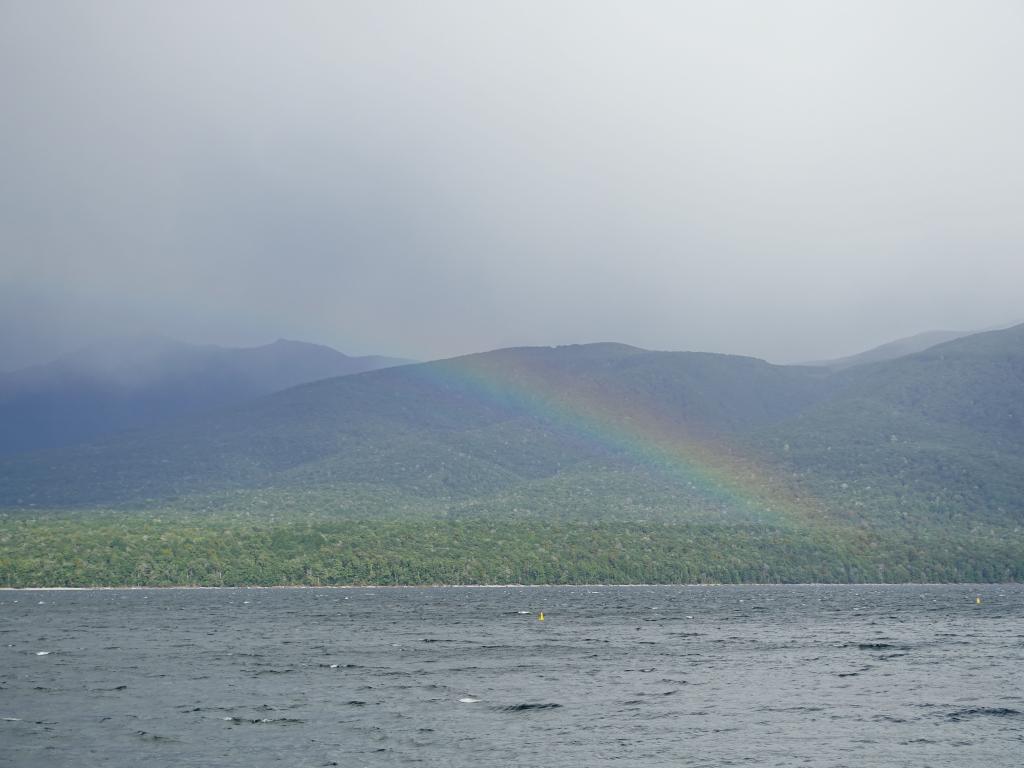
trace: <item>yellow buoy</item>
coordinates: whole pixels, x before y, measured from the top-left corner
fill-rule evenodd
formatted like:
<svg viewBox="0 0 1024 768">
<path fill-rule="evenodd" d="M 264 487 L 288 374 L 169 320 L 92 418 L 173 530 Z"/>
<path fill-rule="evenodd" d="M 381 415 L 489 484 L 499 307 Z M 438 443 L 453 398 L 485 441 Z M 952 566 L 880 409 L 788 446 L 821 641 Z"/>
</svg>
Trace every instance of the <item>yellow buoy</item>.
<svg viewBox="0 0 1024 768">
<path fill-rule="evenodd" d="M 540 621 L 544 621 L 545 619 L 544 614 L 545 613 L 541 612 L 538 617 L 539 622 Z"/>
<path fill-rule="evenodd" d="M 981 599 L 979 595 L 977 598 L 976 596 L 976 604 L 981 604 Z"/>
</svg>

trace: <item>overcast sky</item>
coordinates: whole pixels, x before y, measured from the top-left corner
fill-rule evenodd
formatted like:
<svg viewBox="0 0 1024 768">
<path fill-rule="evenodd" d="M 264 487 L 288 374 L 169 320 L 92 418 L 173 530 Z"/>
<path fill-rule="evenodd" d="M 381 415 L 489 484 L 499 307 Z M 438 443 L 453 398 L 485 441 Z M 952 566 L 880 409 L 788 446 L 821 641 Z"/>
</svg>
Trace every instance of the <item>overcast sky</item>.
<svg viewBox="0 0 1024 768">
<path fill-rule="evenodd" d="M 351 353 L 379 352 L 423 359 L 512 345 L 616 340 L 650 348 L 724 351 L 784 362 L 842 355 L 920 330 L 978 328 L 1024 320 L 1024 98 L 1024 3 L 988 1 L 724 2 L 295 2 L 0 1 L 0 368 L 14 368 L 102 335 L 155 331 L 197 342 L 253 345 L 283 336 L 327 343 Z"/>
</svg>

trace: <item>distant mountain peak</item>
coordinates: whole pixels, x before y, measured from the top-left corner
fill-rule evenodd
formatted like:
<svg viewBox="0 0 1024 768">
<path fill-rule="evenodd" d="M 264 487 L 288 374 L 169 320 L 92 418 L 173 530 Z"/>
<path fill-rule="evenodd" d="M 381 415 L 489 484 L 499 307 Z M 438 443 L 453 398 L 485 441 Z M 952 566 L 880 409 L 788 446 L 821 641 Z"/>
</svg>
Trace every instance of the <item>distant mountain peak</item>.
<svg viewBox="0 0 1024 768">
<path fill-rule="evenodd" d="M 383 357 L 351 357 L 327 346 L 282 338 L 262 346 L 238 348 L 192 344 L 154 333 L 142 333 L 101 340 L 44 364 L 0 375 L 0 453 L 59 447 L 125 429 L 152 425 L 188 414 L 229 406 L 300 384 L 403 364 L 409 361 Z"/>
<path fill-rule="evenodd" d="M 288 339 L 281 337 L 268 344 L 262 345 L 257 345 L 257 347 L 317 347 L 334 349 L 324 345 L 308 342 L 290 339 Z M 344 353 L 338 352 L 339 355 Z"/>
<path fill-rule="evenodd" d="M 834 359 L 804 363 L 803 365 L 826 367 L 832 370 L 841 370 L 861 365 L 896 359 L 908 355 L 917 353 L 941 344 L 971 335 L 974 331 L 931 330 L 889 342 L 856 354 Z"/>
</svg>

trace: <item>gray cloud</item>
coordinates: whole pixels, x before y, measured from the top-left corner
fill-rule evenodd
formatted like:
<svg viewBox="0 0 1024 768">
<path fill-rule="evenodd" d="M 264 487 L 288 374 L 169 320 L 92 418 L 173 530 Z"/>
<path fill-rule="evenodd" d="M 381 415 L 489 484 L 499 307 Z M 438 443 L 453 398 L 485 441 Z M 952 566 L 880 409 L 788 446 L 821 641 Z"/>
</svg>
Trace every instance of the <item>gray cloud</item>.
<svg viewBox="0 0 1024 768">
<path fill-rule="evenodd" d="M 350 350 L 428 358 L 508 345 L 617 340 L 654 348 L 717 350 L 787 361 L 834 356 L 927 328 L 978 328 L 1019 319 L 1024 219 L 1017 208 L 1024 194 L 1024 106 L 1018 96 L 1024 68 L 1024 13 L 1017 2 L 403 3 L 112 2 L 0 4 L 0 314 L 0 369 L 95 335 L 145 329 L 198 341 L 253 343 L 293 335 Z"/>
</svg>

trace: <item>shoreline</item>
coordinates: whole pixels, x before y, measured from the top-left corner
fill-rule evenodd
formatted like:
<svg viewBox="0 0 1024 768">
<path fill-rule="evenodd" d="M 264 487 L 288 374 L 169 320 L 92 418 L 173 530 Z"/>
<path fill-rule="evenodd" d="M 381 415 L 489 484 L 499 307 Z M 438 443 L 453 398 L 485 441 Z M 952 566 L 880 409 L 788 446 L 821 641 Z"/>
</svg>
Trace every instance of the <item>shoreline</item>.
<svg viewBox="0 0 1024 768">
<path fill-rule="evenodd" d="M 321 590 L 347 590 L 370 589 L 379 590 L 424 589 L 537 589 L 541 588 L 562 589 L 605 588 L 705 588 L 730 587 L 753 588 L 776 587 L 857 587 L 932 586 L 995 587 L 1021 586 L 1022 582 L 869 582 L 857 583 L 835 582 L 753 583 L 624 583 L 550 584 L 432 584 L 410 585 L 270 585 L 206 586 L 196 585 L 174 585 L 59 587 L 36 586 L 26 587 L 0 587 L 0 592 L 47 592 L 110 591 L 223 590 L 280 590 L 284 589 Z"/>
</svg>

